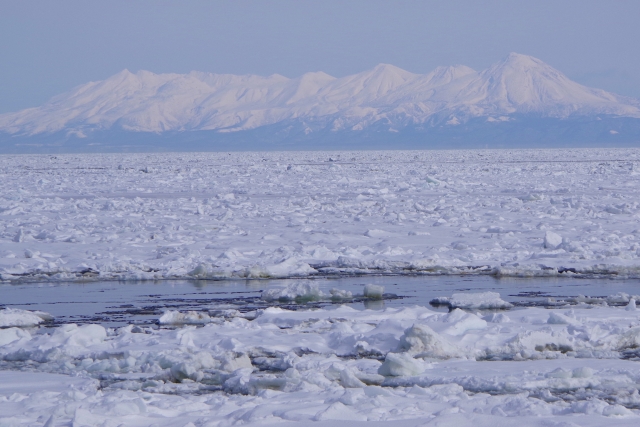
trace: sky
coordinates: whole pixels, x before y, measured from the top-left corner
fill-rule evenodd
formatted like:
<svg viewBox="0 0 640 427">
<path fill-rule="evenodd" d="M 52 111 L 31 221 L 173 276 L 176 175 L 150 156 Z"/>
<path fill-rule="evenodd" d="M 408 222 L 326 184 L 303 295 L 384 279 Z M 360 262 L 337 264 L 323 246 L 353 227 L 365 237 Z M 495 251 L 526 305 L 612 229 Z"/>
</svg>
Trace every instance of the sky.
<svg viewBox="0 0 640 427">
<path fill-rule="evenodd" d="M 336 77 L 357 73 L 381 63 L 389 63 L 415 73 L 427 73 L 438 66 L 463 64 L 481 70 L 512 52 L 536 56 L 582 84 L 640 98 L 640 1 L 542 0 L 530 1 L 506 0 L 462 1 L 300 0 L 252 1 L 77 0 L 43 1 L 0 0 L 0 113 L 38 106 L 53 96 L 89 81 L 102 80 L 122 70 L 185 73 L 193 70 L 220 73 L 298 76 L 308 71 L 323 71 Z"/>
</svg>

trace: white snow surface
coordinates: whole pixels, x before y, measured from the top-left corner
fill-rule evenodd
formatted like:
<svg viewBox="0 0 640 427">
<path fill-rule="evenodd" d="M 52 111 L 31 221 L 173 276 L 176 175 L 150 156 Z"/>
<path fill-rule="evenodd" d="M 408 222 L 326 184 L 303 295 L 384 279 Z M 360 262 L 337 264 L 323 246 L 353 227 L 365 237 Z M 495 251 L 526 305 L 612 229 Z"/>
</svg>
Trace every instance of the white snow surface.
<svg viewBox="0 0 640 427">
<path fill-rule="evenodd" d="M 277 424 L 325 426 L 356 422 L 376 421 L 383 426 L 448 426 L 471 425 L 568 426 L 637 425 L 640 420 L 640 372 L 637 367 L 640 342 L 640 314 L 621 307 L 585 304 L 557 309 L 527 308 L 487 314 L 457 309 L 445 314 L 421 306 L 360 311 L 347 306 L 294 312 L 275 307 L 257 311 L 255 318 L 227 317 L 206 325 L 154 329 L 129 325 L 115 330 L 95 325 L 0 329 L 0 422 L 2 426 L 220 426 Z"/>
<path fill-rule="evenodd" d="M 301 302 L 310 301 L 315 301 L 320 300 L 326 297 L 317 284 L 313 283 L 296 283 L 283 288 L 274 288 L 265 290 L 260 297 L 267 301 L 297 301 Z"/>
<path fill-rule="evenodd" d="M 500 294 L 495 292 L 484 292 L 480 293 L 455 293 L 450 297 L 440 297 L 431 301 L 438 304 L 447 305 L 452 308 L 475 309 L 502 309 L 511 308 L 513 305 L 505 301 L 500 298 Z"/>
<path fill-rule="evenodd" d="M 52 320 L 53 318 L 50 314 L 39 311 L 32 311 L 10 308 L 5 308 L 0 310 L 0 328 L 7 327 L 12 327 L 16 326 L 21 327 L 38 325 L 48 320 Z"/>
<path fill-rule="evenodd" d="M 489 274 L 511 276 L 581 276 L 640 277 L 640 149 L 576 149 L 568 150 L 512 150 L 219 153 L 76 155 L 0 155 L 0 281 L 126 280 L 301 277 L 354 274 Z"/>
<path fill-rule="evenodd" d="M 211 322 L 212 318 L 206 313 L 191 311 L 186 312 L 182 313 L 178 311 L 166 311 L 158 320 L 159 325 L 174 325 L 197 324 L 206 324 Z"/>
<path fill-rule="evenodd" d="M 40 107 L 0 115 L 0 130 L 12 134 L 30 135 L 62 131 L 82 137 L 92 130 L 117 128 L 128 131 L 152 132 L 210 130 L 229 132 L 252 129 L 267 125 L 297 121 L 303 124 L 307 133 L 322 129 L 341 130 L 362 130 L 376 123 L 383 123 L 392 131 L 409 124 L 420 126 L 433 119 L 449 125 L 457 125 L 472 117 L 486 117 L 489 122 L 509 121 L 511 114 L 534 114 L 548 117 L 565 118 L 574 115 L 604 115 L 640 117 L 640 101 L 580 85 L 540 60 L 526 55 L 514 53 L 485 70 L 478 72 L 464 66 L 440 67 L 427 74 L 413 74 L 392 65 L 382 64 L 361 73 L 336 79 L 322 72 L 312 72 L 292 79 L 276 74 L 266 77 L 251 75 L 221 75 L 194 71 L 188 74 L 155 74 L 148 71 L 133 73 L 125 70 L 103 81 L 87 83 L 54 98 Z"/>
</svg>

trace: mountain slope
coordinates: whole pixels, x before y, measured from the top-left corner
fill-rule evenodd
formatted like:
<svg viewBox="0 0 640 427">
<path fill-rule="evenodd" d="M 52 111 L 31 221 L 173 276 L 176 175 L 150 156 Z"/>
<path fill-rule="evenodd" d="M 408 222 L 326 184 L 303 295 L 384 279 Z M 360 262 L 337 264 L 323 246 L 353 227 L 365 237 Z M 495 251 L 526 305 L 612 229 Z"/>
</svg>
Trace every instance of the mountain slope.
<svg viewBox="0 0 640 427">
<path fill-rule="evenodd" d="M 291 80 L 283 76 L 225 75 L 197 72 L 186 74 L 156 74 L 146 71 L 134 73 L 125 70 L 103 81 L 87 83 L 55 97 L 42 106 L 0 116 L 0 132 L 18 136 L 29 136 L 61 133 L 83 137 L 103 131 L 151 132 L 155 133 L 201 131 L 235 132 L 277 125 L 288 126 L 297 123 L 306 134 L 323 131 L 361 131 L 369 129 L 400 131 L 408 127 L 420 129 L 438 126 L 460 125 L 472 119 L 484 118 L 486 122 L 504 122 L 525 116 L 561 119 L 602 116 L 640 118 L 640 101 L 579 85 L 537 58 L 513 53 L 480 73 L 466 66 L 440 67 L 428 74 L 414 74 L 391 65 L 381 64 L 368 71 L 339 79 L 320 72 L 309 73 Z"/>
</svg>

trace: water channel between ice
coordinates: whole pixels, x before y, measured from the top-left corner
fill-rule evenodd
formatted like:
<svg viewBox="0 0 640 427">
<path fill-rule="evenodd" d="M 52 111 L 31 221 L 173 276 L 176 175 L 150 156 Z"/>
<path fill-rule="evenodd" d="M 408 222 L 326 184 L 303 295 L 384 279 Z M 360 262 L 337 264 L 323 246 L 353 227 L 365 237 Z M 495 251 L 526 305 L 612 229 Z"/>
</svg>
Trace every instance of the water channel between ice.
<svg viewBox="0 0 640 427">
<path fill-rule="evenodd" d="M 101 281 L 81 283 L 32 283 L 0 285 L 0 306 L 48 312 L 56 318 L 55 323 L 99 323 L 107 327 L 114 327 L 130 324 L 154 324 L 163 312 L 169 310 L 181 310 L 210 311 L 232 309 L 247 311 L 274 305 L 292 309 L 309 309 L 337 305 L 329 301 L 313 302 L 300 304 L 290 303 L 268 303 L 260 299 L 261 293 L 269 288 L 284 287 L 294 283 L 315 283 L 327 295 L 333 288 L 350 291 L 355 295 L 362 294 L 364 285 L 370 283 L 384 286 L 387 298 L 382 301 L 366 301 L 357 298 L 347 304 L 357 309 L 370 309 L 379 310 L 385 307 L 414 306 L 428 306 L 431 299 L 460 292 L 498 292 L 504 300 L 520 306 L 543 305 L 550 299 L 561 299 L 583 295 L 593 297 L 604 297 L 622 292 L 633 295 L 640 293 L 640 280 L 544 278 L 499 278 L 487 276 L 370 276 L 322 279 L 242 280 L 187 280 L 144 282 L 127 282 Z M 432 308 L 442 310 L 447 308 Z"/>
</svg>

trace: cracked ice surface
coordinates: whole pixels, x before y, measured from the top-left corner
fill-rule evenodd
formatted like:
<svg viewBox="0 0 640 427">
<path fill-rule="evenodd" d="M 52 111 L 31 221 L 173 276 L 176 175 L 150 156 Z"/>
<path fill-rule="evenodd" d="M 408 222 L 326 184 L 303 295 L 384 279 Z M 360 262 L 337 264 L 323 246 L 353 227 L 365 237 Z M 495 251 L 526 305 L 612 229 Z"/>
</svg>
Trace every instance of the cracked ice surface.
<svg viewBox="0 0 640 427">
<path fill-rule="evenodd" d="M 318 275 L 384 273 L 543 275 L 591 275 L 640 276 L 640 149 L 566 149 L 562 150 L 520 150 L 200 153 L 0 156 L 0 177 L 4 186 L 0 199 L 0 278 L 5 281 L 32 280 L 287 277 Z"/>
<path fill-rule="evenodd" d="M 274 424 L 294 421 L 304 424 L 377 421 L 384 426 L 444 426 L 477 425 L 566 426 L 637 425 L 640 418 L 639 372 L 640 319 L 634 303 L 624 307 L 583 305 L 555 310 L 530 308 L 488 313 L 454 310 L 446 314 L 420 306 L 361 311 L 345 306 L 332 309 L 290 311 L 272 307 L 259 311 L 253 319 L 229 316 L 201 327 L 156 328 L 129 326 L 115 329 L 93 325 L 0 329 L 0 426 L 47 426 L 221 426 Z"/>
</svg>

